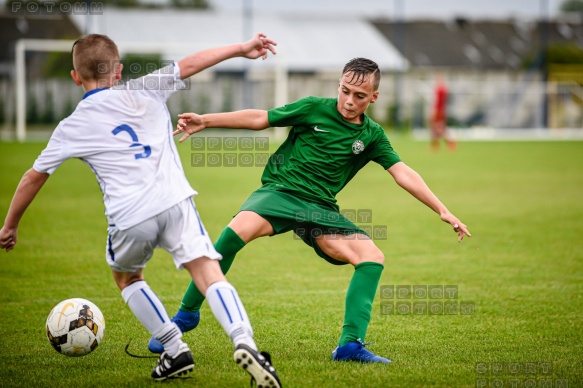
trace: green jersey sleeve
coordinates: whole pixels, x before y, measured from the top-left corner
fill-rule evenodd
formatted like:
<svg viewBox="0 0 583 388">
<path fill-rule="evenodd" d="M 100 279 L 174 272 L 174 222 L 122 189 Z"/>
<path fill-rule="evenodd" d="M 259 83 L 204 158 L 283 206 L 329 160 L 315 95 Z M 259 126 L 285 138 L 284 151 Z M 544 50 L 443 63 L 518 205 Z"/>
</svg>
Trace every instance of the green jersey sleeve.
<svg viewBox="0 0 583 388">
<path fill-rule="evenodd" d="M 292 126 L 305 121 L 305 117 L 310 113 L 312 105 L 313 97 L 306 97 L 292 103 L 276 108 L 268 110 L 268 119 L 270 126 L 277 127 L 283 127 Z"/>
<path fill-rule="evenodd" d="M 378 139 L 374 147 L 371 151 L 370 156 L 370 160 L 375 162 L 382 166 L 385 170 L 389 168 L 401 160 L 399 156 L 393 148 L 383 129 L 379 126 L 378 134 Z"/>
</svg>

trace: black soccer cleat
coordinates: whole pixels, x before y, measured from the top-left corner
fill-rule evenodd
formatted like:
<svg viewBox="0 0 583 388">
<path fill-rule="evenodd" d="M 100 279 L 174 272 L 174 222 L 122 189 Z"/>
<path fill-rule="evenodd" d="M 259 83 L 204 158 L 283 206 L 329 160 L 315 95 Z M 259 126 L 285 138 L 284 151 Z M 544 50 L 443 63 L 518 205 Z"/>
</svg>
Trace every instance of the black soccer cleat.
<svg viewBox="0 0 583 388">
<path fill-rule="evenodd" d="M 187 344 L 184 343 L 180 345 L 179 352 L 173 357 L 169 356 L 165 351 L 160 356 L 157 365 L 152 372 L 151 376 L 157 381 L 161 381 L 186 374 L 194 369 L 194 361 Z"/>
<path fill-rule="evenodd" d="M 240 366 L 251 375 L 251 385 L 254 380 L 258 388 L 281 388 L 281 383 L 275 369 L 272 365 L 270 355 L 266 352 L 260 352 L 256 351 L 244 344 L 238 344 L 234 353 L 234 359 L 239 366 Z"/>
</svg>

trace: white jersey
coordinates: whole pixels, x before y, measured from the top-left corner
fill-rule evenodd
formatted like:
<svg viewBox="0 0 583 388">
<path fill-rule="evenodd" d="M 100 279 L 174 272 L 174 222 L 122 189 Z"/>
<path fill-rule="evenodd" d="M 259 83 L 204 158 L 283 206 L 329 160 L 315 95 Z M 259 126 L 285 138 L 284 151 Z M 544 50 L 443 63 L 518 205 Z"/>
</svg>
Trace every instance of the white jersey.
<svg viewBox="0 0 583 388">
<path fill-rule="evenodd" d="M 34 163 L 33 168 L 38 172 L 51 174 L 68 158 L 79 158 L 89 166 L 95 174 L 102 191 L 108 222 L 123 231 L 172 207 L 183 200 L 196 194 L 186 179 L 180 158 L 172 136 L 173 128 L 166 102 L 173 93 L 184 87 L 178 64 L 174 63 L 146 76 L 112 88 L 98 89 L 87 92 L 72 114 L 60 122 L 51 137 L 47 146 Z"/>
</svg>

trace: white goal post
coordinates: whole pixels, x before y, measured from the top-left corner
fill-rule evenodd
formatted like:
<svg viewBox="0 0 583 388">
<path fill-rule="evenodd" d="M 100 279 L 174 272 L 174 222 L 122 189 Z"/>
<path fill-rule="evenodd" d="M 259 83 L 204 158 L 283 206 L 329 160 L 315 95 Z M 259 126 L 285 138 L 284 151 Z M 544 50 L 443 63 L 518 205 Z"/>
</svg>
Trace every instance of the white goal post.
<svg viewBox="0 0 583 388">
<path fill-rule="evenodd" d="M 21 39 L 16 42 L 15 49 L 15 70 L 16 92 L 16 137 L 17 141 L 22 142 L 26 140 L 26 68 L 25 57 L 26 51 L 49 51 L 66 52 L 70 51 L 74 41 L 62 40 Z"/>
<path fill-rule="evenodd" d="M 25 55 L 27 51 L 54 52 L 70 52 L 74 41 L 70 40 L 32 39 L 21 39 L 16 42 L 15 49 L 16 118 L 16 140 L 23 143 L 26 139 L 26 114 L 27 110 L 26 103 L 26 70 Z M 120 53 L 153 54 L 162 54 L 170 52 L 183 52 L 187 51 L 192 53 L 217 46 L 216 44 L 210 45 L 199 44 L 193 45 L 176 44 L 164 42 L 118 42 L 117 45 Z M 275 60 L 274 70 L 275 94 L 274 98 L 275 106 L 282 106 L 287 103 L 288 89 L 288 72 L 285 60 Z"/>
</svg>

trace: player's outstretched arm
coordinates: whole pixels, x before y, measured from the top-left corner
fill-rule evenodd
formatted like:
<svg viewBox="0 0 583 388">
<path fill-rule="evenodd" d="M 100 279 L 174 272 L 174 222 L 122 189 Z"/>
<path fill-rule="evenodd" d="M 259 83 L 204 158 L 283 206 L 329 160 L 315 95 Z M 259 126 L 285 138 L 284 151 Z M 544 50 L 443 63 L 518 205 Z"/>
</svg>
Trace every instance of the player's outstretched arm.
<svg viewBox="0 0 583 388">
<path fill-rule="evenodd" d="M 217 64 L 227 59 L 238 57 L 244 57 L 250 59 L 256 59 L 260 57 L 266 59 L 269 52 L 276 54 L 275 47 L 278 44 L 263 33 L 257 33 L 253 38 L 245 42 L 236 44 L 204 50 L 181 59 L 179 62 L 181 80 L 187 78 L 207 68 Z"/>
<path fill-rule="evenodd" d="M 5 249 L 7 252 L 13 249 L 17 241 L 17 233 L 18 225 L 25 211 L 28 207 L 49 177 L 49 174 L 44 173 L 40 173 L 31 168 L 23 176 L 16 190 L 6 217 L 4 225 L 0 231 L 0 249 Z"/>
<path fill-rule="evenodd" d="M 458 235 L 458 242 L 461 242 L 465 235 L 472 237 L 466 226 L 458 218 L 453 215 L 429 188 L 420 175 L 415 171 L 402 162 L 398 162 L 387 170 L 394 178 L 397 184 L 409 192 L 413 196 L 439 214 L 443 221 L 450 224 Z"/>
<path fill-rule="evenodd" d="M 206 128 L 221 128 L 238 129 L 261 130 L 270 127 L 268 119 L 267 111 L 261 110 L 255 110 L 249 109 L 240 111 L 221 113 L 200 115 L 193 113 L 186 113 L 180 114 L 176 129 L 173 134 L 176 135 L 183 133 L 185 134 L 178 141 L 182 142 L 192 134 L 201 131 Z"/>
</svg>

